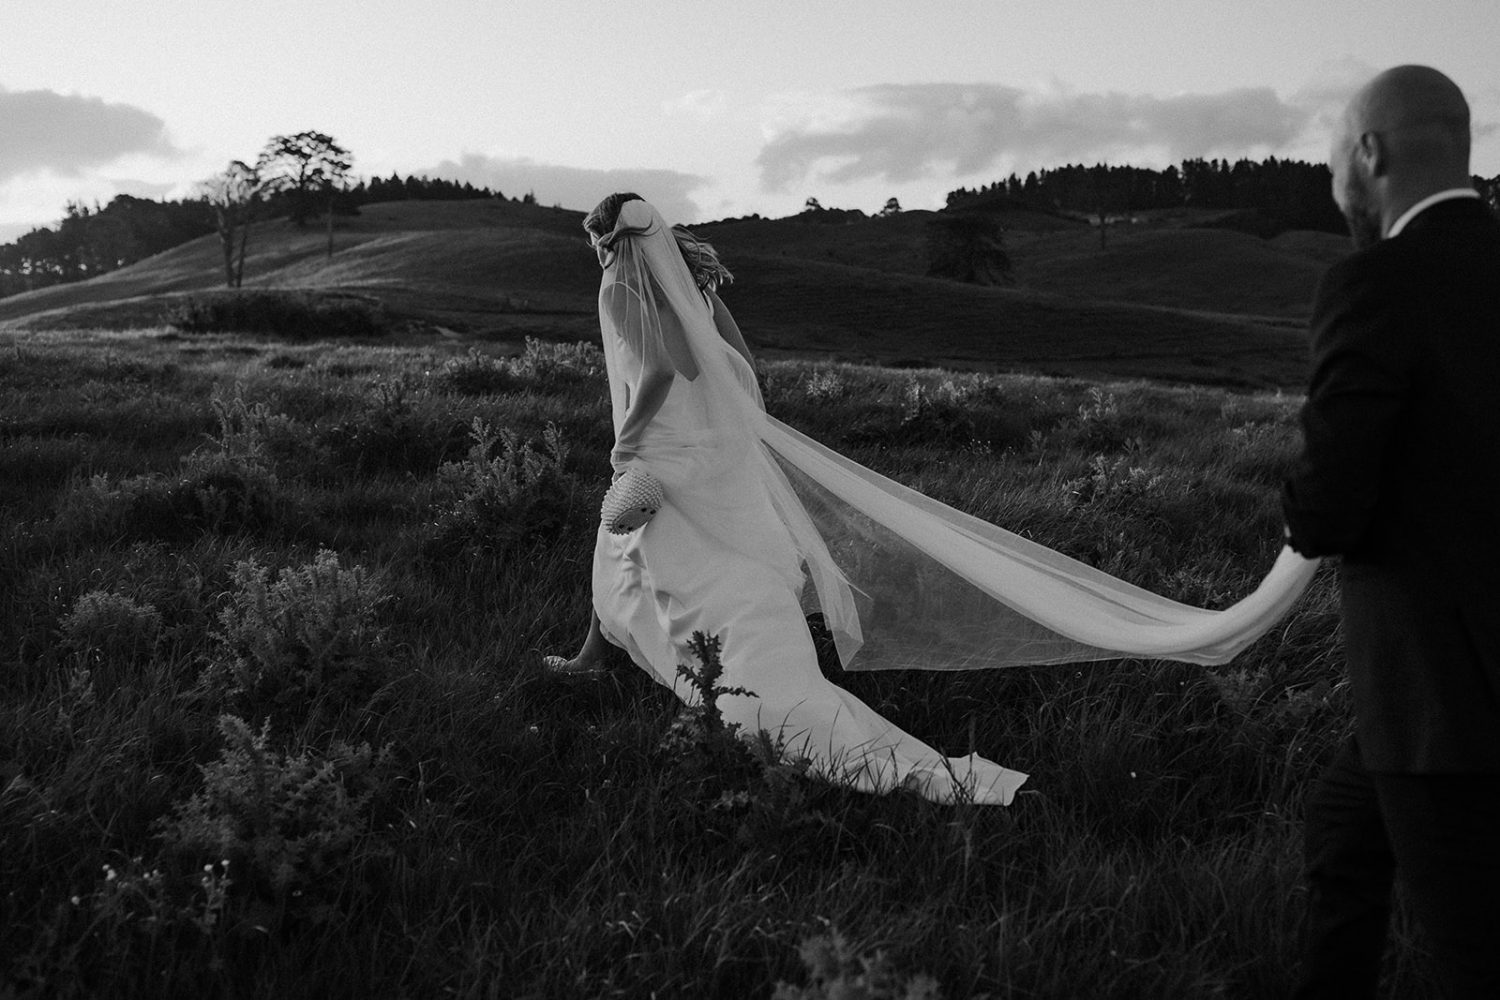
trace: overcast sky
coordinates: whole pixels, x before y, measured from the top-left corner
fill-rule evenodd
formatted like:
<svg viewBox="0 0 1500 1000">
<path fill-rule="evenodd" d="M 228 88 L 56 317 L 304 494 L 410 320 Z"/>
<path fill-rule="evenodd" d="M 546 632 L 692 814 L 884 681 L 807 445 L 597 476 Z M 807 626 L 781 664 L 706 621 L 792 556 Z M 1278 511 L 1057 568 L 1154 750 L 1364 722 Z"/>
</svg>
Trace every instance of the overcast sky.
<svg viewBox="0 0 1500 1000">
<path fill-rule="evenodd" d="M 1325 158 L 1329 119 L 1354 87 L 1381 68 L 1405 62 L 1428 63 L 1448 72 L 1469 95 L 1476 119 L 1475 173 L 1500 174 L 1500 2 L 1481 0 L 742 0 L 528 0 L 4 0 L 5 38 L 0 66 L 0 240 L 57 219 L 68 199 L 105 202 L 118 193 L 178 197 L 233 158 L 252 160 L 271 135 L 313 129 L 331 134 L 354 154 L 356 174 L 444 176 L 583 210 L 613 189 L 637 189 L 675 220 L 690 222 L 751 213 L 787 215 L 815 196 L 825 205 L 876 210 L 892 195 L 909 208 L 938 208 L 949 190 L 1068 161 L 1164 165 L 1192 156 Z"/>
</svg>

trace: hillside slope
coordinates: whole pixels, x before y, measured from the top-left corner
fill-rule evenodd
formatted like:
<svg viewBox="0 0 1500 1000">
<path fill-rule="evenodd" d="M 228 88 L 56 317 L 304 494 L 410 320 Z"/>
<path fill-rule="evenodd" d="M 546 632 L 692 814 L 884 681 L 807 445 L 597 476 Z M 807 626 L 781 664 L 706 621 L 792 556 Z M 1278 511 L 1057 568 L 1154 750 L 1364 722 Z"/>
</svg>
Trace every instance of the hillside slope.
<svg viewBox="0 0 1500 1000">
<path fill-rule="evenodd" d="M 1288 234 L 1271 242 L 1222 230 L 1156 224 L 1112 232 L 1106 249 L 1086 224 L 1040 213 L 1012 212 L 1002 220 L 1017 279 L 1010 287 L 978 287 L 925 277 L 925 236 L 933 213 L 913 212 L 831 226 L 802 218 L 731 220 L 695 228 L 719 247 L 738 279 L 724 294 L 753 344 L 771 353 L 910 365 L 928 364 L 1097 376 L 1140 377 L 1244 386 L 1295 386 L 1303 379 L 1305 347 L 1299 323 L 1317 276 L 1337 247 L 1315 234 Z M 246 286 L 360 295 L 380 301 L 416 327 L 508 344 L 528 335 L 563 340 L 596 338 L 597 267 L 580 232 L 581 213 L 486 200 L 469 202 L 408 202 L 367 206 L 359 217 L 337 220 L 332 258 L 321 229 L 298 230 L 282 219 L 255 227 L 246 266 Z M 33 329 L 73 325 L 152 325 L 176 297 L 223 287 L 217 238 L 207 237 L 93 280 L 0 299 L 0 324 Z"/>
</svg>

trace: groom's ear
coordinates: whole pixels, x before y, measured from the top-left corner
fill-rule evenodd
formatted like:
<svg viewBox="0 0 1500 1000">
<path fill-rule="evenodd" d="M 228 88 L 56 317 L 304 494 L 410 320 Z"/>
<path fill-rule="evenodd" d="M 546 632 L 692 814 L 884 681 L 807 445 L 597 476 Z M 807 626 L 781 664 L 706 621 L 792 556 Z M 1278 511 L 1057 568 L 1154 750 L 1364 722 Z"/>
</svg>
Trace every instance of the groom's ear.
<svg viewBox="0 0 1500 1000">
<path fill-rule="evenodd" d="M 1380 177 L 1388 172 L 1389 156 L 1385 138 L 1380 132 L 1371 130 L 1360 134 L 1358 142 L 1358 157 L 1364 164 L 1368 175 L 1372 177 Z"/>
</svg>

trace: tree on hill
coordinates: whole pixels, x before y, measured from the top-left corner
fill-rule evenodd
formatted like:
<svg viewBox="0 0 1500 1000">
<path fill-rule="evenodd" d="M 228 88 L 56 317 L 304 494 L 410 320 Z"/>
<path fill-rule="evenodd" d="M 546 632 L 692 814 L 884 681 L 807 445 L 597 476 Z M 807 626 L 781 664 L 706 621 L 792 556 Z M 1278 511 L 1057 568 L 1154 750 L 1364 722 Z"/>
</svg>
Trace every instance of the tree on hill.
<svg viewBox="0 0 1500 1000">
<path fill-rule="evenodd" d="M 503 195 L 486 187 L 475 188 L 470 182 L 459 183 L 455 181 L 410 175 L 404 179 L 394 172 L 389 178 L 374 177 L 360 182 L 346 192 L 350 200 L 357 205 L 406 200 L 442 200 L 501 199 Z"/>
<path fill-rule="evenodd" d="M 1107 220 L 1109 212 L 1190 207 L 1225 212 L 1222 224 L 1268 237 L 1289 229 L 1308 229 L 1342 233 L 1347 229 L 1329 194 L 1330 174 L 1326 165 L 1271 158 L 1261 161 L 1193 158 L 1163 170 L 1137 167 L 1071 164 L 1029 173 L 1023 181 L 1015 175 L 975 189 L 961 188 L 948 194 L 949 209 L 970 209 L 1000 197 L 1038 211 L 1075 213 Z"/>
<path fill-rule="evenodd" d="M 200 189 L 204 198 L 213 211 L 222 251 L 227 287 L 241 288 L 249 230 L 260 207 L 263 183 L 256 169 L 239 160 L 229 162 L 225 170 L 202 183 Z"/>
<path fill-rule="evenodd" d="M 797 216 L 803 220 L 827 225 L 850 224 L 867 218 L 866 214 L 858 209 L 827 208 L 815 197 L 809 197 L 805 202 L 803 211 Z"/>
<path fill-rule="evenodd" d="M 271 138 L 261 153 L 255 168 L 268 190 L 286 195 L 290 203 L 289 216 L 301 228 L 317 210 L 317 203 L 324 202 L 331 220 L 335 192 L 347 177 L 352 161 L 351 154 L 328 135 L 313 131 L 305 131 L 292 135 L 279 135 Z"/>
<path fill-rule="evenodd" d="M 888 199 L 883 207 L 878 214 L 878 217 L 885 218 L 900 214 L 902 212 L 902 208 L 897 198 L 893 196 Z"/>
<path fill-rule="evenodd" d="M 214 231 L 214 224 L 206 203 L 199 199 L 161 202 L 119 194 L 102 208 L 70 201 L 57 228 L 39 227 L 0 247 L 0 296 L 94 277 Z"/>
<path fill-rule="evenodd" d="M 993 215 L 966 212 L 938 216 L 927 223 L 926 238 L 929 265 L 927 275 L 974 284 L 993 285 L 1010 279 L 1012 264 L 1003 244 L 1003 229 Z"/>
</svg>

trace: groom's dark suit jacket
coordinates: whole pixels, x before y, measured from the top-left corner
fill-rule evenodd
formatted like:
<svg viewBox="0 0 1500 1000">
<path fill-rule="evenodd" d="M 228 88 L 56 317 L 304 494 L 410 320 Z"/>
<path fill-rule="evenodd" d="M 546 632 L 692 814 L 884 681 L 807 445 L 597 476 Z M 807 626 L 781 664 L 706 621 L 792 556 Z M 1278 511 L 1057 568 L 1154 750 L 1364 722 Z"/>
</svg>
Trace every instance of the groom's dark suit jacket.
<svg viewBox="0 0 1500 1000">
<path fill-rule="evenodd" d="M 1307 556 L 1341 555 L 1342 612 L 1360 750 L 1369 770 L 1400 773 L 1500 772 L 1500 223 L 1480 201 L 1464 199 L 1439 202 L 1418 214 L 1400 234 L 1356 253 L 1330 268 L 1318 289 L 1312 321 L 1313 374 L 1302 418 L 1306 447 L 1283 495 L 1291 546 Z"/>
</svg>

